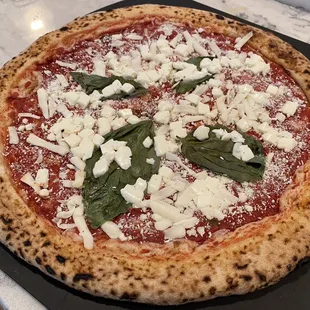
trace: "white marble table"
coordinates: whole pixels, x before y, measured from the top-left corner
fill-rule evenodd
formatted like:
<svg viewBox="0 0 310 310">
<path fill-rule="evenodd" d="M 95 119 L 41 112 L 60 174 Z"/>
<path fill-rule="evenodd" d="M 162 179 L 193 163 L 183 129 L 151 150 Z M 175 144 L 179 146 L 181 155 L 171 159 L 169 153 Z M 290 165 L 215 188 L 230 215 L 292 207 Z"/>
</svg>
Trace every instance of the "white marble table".
<svg viewBox="0 0 310 310">
<path fill-rule="evenodd" d="M 52 1 L 48 0 L 0 0 L 0 66 L 23 50 L 36 39 L 45 33 L 61 27 L 63 25 L 78 16 L 82 15 L 113 3 L 118 2 L 117 0 L 56 0 Z M 199 2 L 266 27 L 308 43 L 310 43 L 310 12 L 303 9 L 291 7 L 272 0 L 197 0 Z M 46 308 L 38 302 L 0 270 L 0 305 L 3 304 L 5 309 L 14 310 L 38 310 Z M 307 2 L 309 0 L 299 0 L 299 5 L 303 1 Z"/>
</svg>

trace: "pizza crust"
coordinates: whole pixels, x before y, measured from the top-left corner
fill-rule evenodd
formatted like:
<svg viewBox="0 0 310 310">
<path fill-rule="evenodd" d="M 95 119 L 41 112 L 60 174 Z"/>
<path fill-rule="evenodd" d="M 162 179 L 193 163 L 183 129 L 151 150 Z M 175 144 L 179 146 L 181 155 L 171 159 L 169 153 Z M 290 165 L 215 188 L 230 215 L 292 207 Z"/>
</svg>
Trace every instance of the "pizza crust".
<svg viewBox="0 0 310 310">
<path fill-rule="evenodd" d="M 96 295 L 116 299 L 132 300 L 140 302 L 167 305 L 203 300 L 234 294 L 242 294 L 256 290 L 277 282 L 296 267 L 299 262 L 310 256 L 310 211 L 309 206 L 310 199 L 309 162 L 298 171 L 294 181 L 281 198 L 281 213 L 258 222 L 246 225 L 232 232 L 219 234 L 206 243 L 200 246 L 192 242 L 178 241 L 164 245 L 142 244 L 109 240 L 104 242 L 98 242 L 93 250 L 86 250 L 80 242 L 73 242 L 71 236 L 63 236 L 46 220 L 36 215 L 22 200 L 11 185 L 9 174 L 2 155 L 0 161 L 0 241 L 16 254 L 45 273 L 76 289 Z M 266 57 L 285 67 L 305 92 L 306 96 L 310 99 L 309 62 L 305 57 L 288 44 L 271 34 L 209 12 L 183 8 L 149 5 L 144 5 L 87 15 L 39 39 L 27 50 L 4 66 L 0 73 L 0 111 L 2 116 L 1 131 L 1 155 L 4 145 L 6 128 L 10 121 L 5 113 L 7 109 L 4 103 L 12 88 L 16 87 L 20 78 L 26 76 L 36 63 L 54 55 L 59 46 L 70 47 L 79 40 L 98 36 L 105 31 L 126 27 L 142 20 L 149 20 L 155 17 L 180 22 L 187 20 L 192 27 L 211 27 L 216 32 L 235 37 L 243 36 L 250 31 L 254 31 L 254 36 L 249 43 L 251 47 L 257 49 Z"/>
</svg>

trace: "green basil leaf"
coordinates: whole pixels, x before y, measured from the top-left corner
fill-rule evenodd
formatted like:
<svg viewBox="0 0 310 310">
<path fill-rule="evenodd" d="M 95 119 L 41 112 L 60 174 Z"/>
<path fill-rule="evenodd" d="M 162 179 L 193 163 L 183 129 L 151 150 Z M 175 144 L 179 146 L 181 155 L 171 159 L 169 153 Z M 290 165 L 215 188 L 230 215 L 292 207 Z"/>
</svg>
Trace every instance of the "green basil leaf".
<svg viewBox="0 0 310 310">
<path fill-rule="evenodd" d="M 197 68 L 200 72 L 201 70 L 200 64 L 202 60 L 206 58 L 211 59 L 211 60 L 215 58 L 216 57 L 208 56 L 197 56 L 199 57 L 190 58 L 187 60 L 185 61 L 190 64 L 194 64 Z"/>
<path fill-rule="evenodd" d="M 92 93 L 96 90 L 100 91 L 107 86 L 111 84 L 116 80 L 119 80 L 122 84 L 129 83 L 135 87 L 135 91 L 130 94 L 123 93 L 115 94 L 111 96 L 101 98 L 102 101 L 106 100 L 111 99 L 117 100 L 129 97 L 141 96 L 147 94 L 147 89 L 140 84 L 132 80 L 128 80 L 120 76 L 103 77 L 98 75 L 89 75 L 85 73 L 79 72 L 70 72 L 72 79 L 80 85 L 85 91 L 88 95 Z"/>
<path fill-rule="evenodd" d="M 205 77 L 198 79 L 190 81 L 182 81 L 175 87 L 176 93 L 182 94 L 186 93 L 195 89 L 197 85 L 199 85 L 207 81 L 214 76 L 212 75 L 206 75 Z"/>
<path fill-rule="evenodd" d="M 147 181 L 151 178 L 152 175 L 157 173 L 159 168 L 160 160 L 156 155 L 154 147 L 146 148 L 142 145 L 146 137 L 154 138 L 153 122 L 149 120 L 143 121 L 133 125 L 127 125 L 117 130 L 111 132 L 105 136 L 105 141 L 112 139 L 127 142 L 127 146 L 131 148 L 132 154 L 131 167 L 126 170 L 121 169 L 114 161 L 110 166 L 108 171 L 100 177 L 95 178 L 92 171 L 96 162 L 98 161 L 102 154 L 100 149 L 96 150 L 91 158 L 86 161 L 86 176 L 82 193 L 85 206 L 85 214 L 90 223 L 93 228 L 98 228 L 105 222 L 111 220 L 117 216 L 129 210 L 132 205 L 125 201 L 121 195 L 120 190 L 128 184 L 133 185 L 139 177 Z M 145 162 L 147 158 L 154 158 L 155 162 L 153 166 Z"/>
<path fill-rule="evenodd" d="M 136 88 L 133 92 L 129 94 L 125 93 L 122 92 L 122 93 L 112 95 L 108 97 L 103 97 L 100 99 L 101 101 L 110 100 L 118 100 L 126 98 L 135 97 L 143 96 L 143 95 L 147 94 L 147 90 L 146 89 L 142 87 L 143 88 Z"/>
<path fill-rule="evenodd" d="M 199 141 L 194 137 L 192 132 L 186 137 L 181 139 L 182 145 L 181 150 L 183 155 L 192 162 L 210 170 L 215 173 L 225 175 L 230 178 L 241 183 L 242 182 L 250 181 L 254 182 L 255 181 L 262 180 L 265 168 L 265 158 L 261 142 L 255 139 L 255 138 L 244 133 L 241 133 L 245 140 L 244 144 L 248 145 L 254 154 L 254 158 L 246 162 L 236 158 L 232 154 L 234 144 L 231 140 L 227 141 L 224 141 L 216 137 L 212 130 L 221 128 L 229 132 L 233 131 L 224 126 L 217 125 L 215 126 L 209 126 L 210 130 L 209 138 L 203 141 Z"/>
<path fill-rule="evenodd" d="M 214 218 L 210 220 L 208 220 L 209 225 L 212 227 L 217 227 L 219 224 L 219 220 L 215 218 Z"/>
<path fill-rule="evenodd" d="M 73 80 L 79 84 L 85 91 L 88 95 L 92 93 L 93 91 L 97 90 L 101 90 L 112 83 L 116 79 L 104 77 L 97 75 L 89 75 L 85 73 L 81 72 L 70 72 L 70 76 L 71 75 Z"/>
</svg>

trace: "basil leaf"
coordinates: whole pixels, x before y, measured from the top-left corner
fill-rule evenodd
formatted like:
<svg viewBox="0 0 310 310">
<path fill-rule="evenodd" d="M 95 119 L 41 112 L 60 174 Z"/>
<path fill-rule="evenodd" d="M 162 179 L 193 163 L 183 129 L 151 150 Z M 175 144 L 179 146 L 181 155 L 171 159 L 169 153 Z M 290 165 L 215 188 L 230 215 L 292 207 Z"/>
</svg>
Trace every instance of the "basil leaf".
<svg viewBox="0 0 310 310">
<path fill-rule="evenodd" d="M 81 72 L 70 72 L 70 74 L 73 80 L 79 84 L 85 91 L 88 95 L 92 93 L 93 91 L 97 90 L 101 90 L 112 83 L 113 83 L 114 79 L 104 77 L 97 75 L 89 75 L 85 73 Z"/>
<path fill-rule="evenodd" d="M 217 227 L 219 224 L 219 220 L 215 218 L 214 218 L 210 220 L 208 220 L 209 225 L 212 227 Z"/>
<path fill-rule="evenodd" d="M 185 61 L 190 64 L 194 64 L 197 68 L 200 72 L 201 70 L 200 64 L 202 60 L 206 58 L 211 59 L 211 60 L 215 58 L 216 57 L 210 56 L 197 56 L 199 57 L 190 58 L 187 60 Z"/>
<path fill-rule="evenodd" d="M 127 142 L 127 146 L 131 148 L 132 154 L 131 167 L 126 170 L 121 169 L 116 162 L 112 162 L 107 173 L 97 178 L 94 177 L 92 171 L 96 162 L 98 161 L 102 154 L 100 149 L 96 150 L 91 158 L 86 161 L 86 176 L 82 193 L 85 206 L 85 214 L 90 223 L 93 228 L 98 228 L 105 222 L 111 220 L 117 216 L 129 210 L 132 204 L 127 203 L 121 195 L 120 190 L 128 184 L 133 185 L 139 177 L 147 181 L 151 178 L 152 175 L 157 173 L 159 168 L 160 160 L 156 155 L 154 147 L 146 148 L 142 144 L 146 137 L 154 138 L 153 122 L 149 120 L 143 121 L 133 125 L 127 125 L 117 130 L 111 132 L 105 136 L 105 141 L 112 139 Z M 145 162 L 147 158 L 154 158 L 155 162 L 153 166 Z"/>
<path fill-rule="evenodd" d="M 212 130 L 221 128 L 229 132 L 233 131 L 224 126 L 217 125 L 215 126 L 209 126 L 210 130 L 209 138 L 203 141 L 199 141 L 194 137 L 192 132 L 185 138 L 181 139 L 182 145 L 181 150 L 183 155 L 192 162 L 210 170 L 215 173 L 225 175 L 230 178 L 241 183 L 242 182 L 250 181 L 254 182 L 255 181 L 262 180 L 265 168 L 265 160 L 262 143 L 251 136 L 244 133 L 241 133 L 245 140 L 244 144 L 248 145 L 254 154 L 254 158 L 246 162 L 236 158 L 232 154 L 234 144 L 231 140 L 227 141 L 224 141 L 216 137 Z"/>
<path fill-rule="evenodd" d="M 176 93 L 183 94 L 195 89 L 197 85 L 199 85 L 207 81 L 214 76 L 212 75 L 206 75 L 205 77 L 198 79 L 190 81 L 182 81 L 175 87 Z"/>
<path fill-rule="evenodd" d="M 110 100 L 118 100 L 131 97 L 137 97 L 145 95 L 147 92 L 148 91 L 144 88 L 143 87 L 139 88 L 136 88 L 133 92 L 129 94 L 125 93 L 122 92 L 122 93 L 112 95 L 108 97 L 103 97 L 100 99 L 101 101 Z"/>
<path fill-rule="evenodd" d="M 128 80 L 120 76 L 103 77 L 98 75 L 89 75 L 85 73 L 81 72 L 70 72 L 72 79 L 80 85 L 85 91 L 88 95 L 92 93 L 96 90 L 101 91 L 106 87 L 112 84 L 115 80 L 119 80 L 122 84 L 129 83 L 135 87 L 135 91 L 129 94 L 123 92 L 107 97 L 100 98 L 102 101 L 110 99 L 116 99 L 114 100 L 122 99 L 128 97 L 132 97 L 145 95 L 147 93 L 147 89 L 140 84 L 132 80 Z"/>
</svg>

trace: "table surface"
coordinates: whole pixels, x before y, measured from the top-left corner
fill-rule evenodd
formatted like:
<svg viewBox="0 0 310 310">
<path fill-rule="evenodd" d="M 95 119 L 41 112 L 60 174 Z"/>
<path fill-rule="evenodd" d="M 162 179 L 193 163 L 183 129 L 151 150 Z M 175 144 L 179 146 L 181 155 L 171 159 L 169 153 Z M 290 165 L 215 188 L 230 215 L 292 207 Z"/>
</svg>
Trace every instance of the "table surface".
<svg viewBox="0 0 310 310">
<path fill-rule="evenodd" d="M 81 16 L 102 7 L 118 2 L 117 0 L 68 0 L 64 1 L 58 0 L 54 1 L 44 0 L 0 0 L 0 66 L 18 54 L 40 36 L 55 29 L 59 28 L 76 17 Z M 242 18 L 310 44 L 310 12 L 303 8 L 296 8 L 271 0 L 197 0 L 201 3 Z M 46 309 L 23 289 L 0 270 L 0 310 L 2 305 L 4 309 L 13 310 L 27 309 L 34 310 Z M 303 3 L 307 4 L 308 0 L 298 1 L 299 6 Z"/>
</svg>

